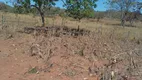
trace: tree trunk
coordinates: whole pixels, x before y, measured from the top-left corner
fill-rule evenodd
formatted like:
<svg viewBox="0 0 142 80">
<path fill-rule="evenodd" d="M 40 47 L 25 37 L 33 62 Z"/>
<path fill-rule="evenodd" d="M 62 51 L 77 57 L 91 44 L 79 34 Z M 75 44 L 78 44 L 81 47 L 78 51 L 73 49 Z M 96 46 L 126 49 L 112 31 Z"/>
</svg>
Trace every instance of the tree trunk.
<svg viewBox="0 0 142 80">
<path fill-rule="evenodd" d="M 46 26 L 45 25 L 45 22 L 44 13 L 40 12 L 41 19 L 42 23 L 42 27 Z"/>
<path fill-rule="evenodd" d="M 78 30 L 79 32 L 80 28 L 81 18 L 80 20 L 79 18 L 79 23 L 77 31 Z"/>
<path fill-rule="evenodd" d="M 122 8 L 121 10 L 121 26 L 125 27 L 124 26 L 125 22 L 124 21 L 124 16 Z"/>
<path fill-rule="evenodd" d="M 39 12 L 39 13 L 41 17 L 42 25 L 43 28 L 45 25 L 45 23 L 44 12 L 42 12 L 41 7 L 39 7 L 35 5 L 30 5 L 36 8 Z"/>
</svg>

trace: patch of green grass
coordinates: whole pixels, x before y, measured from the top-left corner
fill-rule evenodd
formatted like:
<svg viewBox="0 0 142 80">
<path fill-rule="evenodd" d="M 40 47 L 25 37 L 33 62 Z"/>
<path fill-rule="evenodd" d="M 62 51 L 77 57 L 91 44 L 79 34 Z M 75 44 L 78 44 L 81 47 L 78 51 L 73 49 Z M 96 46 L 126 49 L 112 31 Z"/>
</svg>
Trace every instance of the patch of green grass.
<svg viewBox="0 0 142 80">
<path fill-rule="evenodd" d="M 63 73 L 67 76 L 68 76 L 72 77 L 76 75 L 76 71 L 71 69 L 68 70 Z"/>
<path fill-rule="evenodd" d="M 38 72 L 37 68 L 35 67 L 31 69 L 28 71 L 28 73 L 33 74 Z"/>
</svg>

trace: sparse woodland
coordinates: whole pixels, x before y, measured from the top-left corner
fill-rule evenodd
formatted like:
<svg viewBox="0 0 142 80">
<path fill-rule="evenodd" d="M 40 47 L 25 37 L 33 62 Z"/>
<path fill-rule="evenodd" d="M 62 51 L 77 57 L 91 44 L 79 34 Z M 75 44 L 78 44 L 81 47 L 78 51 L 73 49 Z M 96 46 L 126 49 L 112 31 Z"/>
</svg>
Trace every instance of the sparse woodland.
<svg viewBox="0 0 142 80">
<path fill-rule="evenodd" d="M 0 2 L 0 73 L 0 80 L 141 80 L 142 78 L 142 15 L 142 4 L 140 0 L 107 0 L 103 3 L 107 5 L 107 11 L 96 11 L 95 9 L 99 6 L 97 2 L 100 0 L 13 0 L 11 1 L 7 1 L 6 3 Z M 59 1 L 63 4 L 63 8 L 57 7 L 56 6 Z"/>
</svg>

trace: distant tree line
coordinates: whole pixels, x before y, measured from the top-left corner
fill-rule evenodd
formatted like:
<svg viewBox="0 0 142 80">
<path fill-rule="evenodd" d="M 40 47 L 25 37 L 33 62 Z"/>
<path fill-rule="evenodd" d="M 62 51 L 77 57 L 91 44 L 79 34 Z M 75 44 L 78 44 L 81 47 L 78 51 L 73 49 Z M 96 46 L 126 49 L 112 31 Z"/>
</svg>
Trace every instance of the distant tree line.
<svg viewBox="0 0 142 80">
<path fill-rule="evenodd" d="M 46 25 L 45 24 L 44 17 L 47 16 L 53 16 L 57 14 L 63 17 L 64 16 L 66 16 L 74 18 L 80 21 L 83 18 L 93 18 L 98 20 L 96 21 L 101 21 L 99 20 L 105 17 L 113 19 L 120 19 L 122 26 L 124 26 L 126 21 L 128 21 L 132 24 L 135 19 L 142 19 L 141 17 L 142 7 L 142 2 L 139 1 L 141 0 L 107 0 L 106 3 L 109 6 L 107 10 L 105 11 L 95 11 L 95 8 L 100 5 L 98 5 L 95 3 L 99 0 L 59 0 L 61 1 L 62 1 L 64 5 L 63 5 L 65 9 L 62 9 L 58 7 L 55 7 L 56 4 L 55 4 L 58 0 L 13 0 L 13 7 L 10 6 L 4 3 L 0 2 L 0 11 L 9 12 L 11 12 L 21 14 L 26 14 L 30 13 L 32 14 L 41 16 L 42 24 L 43 22 L 42 26 Z M 33 2 L 35 3 L 32 3 Z"/>
<path fill-rule="evenodd" d="M 126 21 L 129 21 L 132 27 L 132 22 L 133 24 L 134 20 L 138 20 L 138 19 L 141 15 L 142 4 L 141 0 L 107 0 L 107 4 L 109 7 L 109 8 L 114 10 L 120 12 L 120 15 L 121 25 L 124 26 Z"/>
<path fill-rule="evenodd" d="M 2 2 L 0 2 L 0 11 L 7 12 L 13 12 L 13 8 L 10 6 Z"/>
</svg>

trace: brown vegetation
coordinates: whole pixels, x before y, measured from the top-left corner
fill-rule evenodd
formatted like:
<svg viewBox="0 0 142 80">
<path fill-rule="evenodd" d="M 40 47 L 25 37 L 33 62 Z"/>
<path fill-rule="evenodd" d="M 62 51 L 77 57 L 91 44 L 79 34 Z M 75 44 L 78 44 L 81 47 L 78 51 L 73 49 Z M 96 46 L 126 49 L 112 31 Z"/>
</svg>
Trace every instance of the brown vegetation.
<svg viewBox="0 0 142 80">
<path fill-rule="evenodd" d="M 142 53 L 142 38 L 141 36 L 142 32 L 141 23 L 137 22 L 136 25 L 138 26 L 137 28 L 131 27 L 126 27 L 124 28 L 119 25 L 119 21 L 116 20 L 104 19 L 97 23 L 95 19 L 90 21 L 85 19 L 78 23 L 75 21 L 71 21 L 70 18 L 67 18 L 67 21 L 64 26 L 60 25 L 62 24 L 61 18 L 55 19 L 55 21 L 52 21 L 52 18 L 48 18 L 48 27 L 29 27 L 32 26 L 37 26 L 36 24 L 32 25 L 36 22 L 30 23 L 31 25 L 27 24 L 20 23 L 18 27 L 13 25 L 18 25 L 14 22 L 10 24 L 4 23 L 3 29 L 0 30 L 1 35 L 0 44 L 0 66 L 1 76 L 0 76 L 2 80 L 16 80 L 14 79 L 23 80 L 48 80 L 46 79 L 53 80 L 110 80 L 108 79 L 115 80 L 141 80 L 142 72 L 141 58 L 142 58 L 141 51 Z M 27 20 L 36 20 L 36 18 L 32 18 L 29 16 L 23 15 L 19 15 L 20 21 Z M 13 26 L 15 29 L 15 31 L 12 31 Z M 10 16 L 11 15 L 6 14 L 4 15 Z M 23 18 L 27 16 L 27 19 Z M 81 26 L 78 28 L 78 24 Z M 3 39 L 4 36 L 4 41 Z"/>
</svg>

